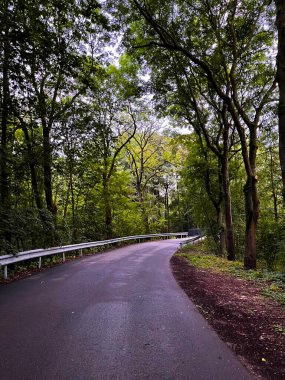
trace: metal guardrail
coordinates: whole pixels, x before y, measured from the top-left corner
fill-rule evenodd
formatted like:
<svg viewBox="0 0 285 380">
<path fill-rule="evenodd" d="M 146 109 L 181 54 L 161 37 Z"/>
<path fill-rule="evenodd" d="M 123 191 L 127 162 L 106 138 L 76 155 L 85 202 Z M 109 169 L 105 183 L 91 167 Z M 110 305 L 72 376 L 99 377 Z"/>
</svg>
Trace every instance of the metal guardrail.
<svg viewBox="0 0 285 380">
<path fill-rule="evenodd" d="M 140 242 L 141 239 L 145 239 L 157 237 L 185 237 L 189 234 L 186 232 L 181 232 L 179 233 L 168 233 L 154 234 L 142 235 L 130 236 L 106 240 L 83 243 L 62 246 L 45 249 L 37 249 L 26 251 L 19 252 L 14 255 L 13 254 L 0 256 L 0 266 L 3 267 L 3 275 L 4 279 L 8 279 L 8 265 L 27 260 L 34 259 L 38 259 L 38 267 L 41 268 L 42 262 L 42 257 L 54 255 L 58 254 L 62 254 L 62 261 L 65 262 L 65 253 L 72 251 L 79 251 L 79 255 L 82 256 L 82 250 L 84 249 L 102 246 L 106 245 L 106 246 L 117 243 L 126 241 L 137 240 Z"/>
<path fill-rule="evenodd" d="M 179 243 L 180 248 L 181 250 L 183 246 L 194 242 L 203 239 L 203 236 L 202 235 L 198 235 L 196 236 L 195 236 L 186 240 L 183 240 L 185 241 Z"/>
</svg>

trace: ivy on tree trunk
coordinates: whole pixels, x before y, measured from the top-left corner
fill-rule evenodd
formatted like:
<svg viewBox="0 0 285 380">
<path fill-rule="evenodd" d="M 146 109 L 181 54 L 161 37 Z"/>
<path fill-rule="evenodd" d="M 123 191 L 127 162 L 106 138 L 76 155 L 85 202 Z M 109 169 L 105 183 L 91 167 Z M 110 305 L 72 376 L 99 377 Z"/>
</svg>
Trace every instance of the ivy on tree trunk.
<svg viewBox="0 0 285 380">
<path fill-rule="evenodd" d="M 278 32 L 278 42 L 277 65 L 277 80 L 279 88 L 279 103 L 278 107 L 279 127 L 279 154 L 283 184 L 282 193 L 285 202 L 285 0 L 275 0 L 276 6 L 276 24 Z"/>
</svg>

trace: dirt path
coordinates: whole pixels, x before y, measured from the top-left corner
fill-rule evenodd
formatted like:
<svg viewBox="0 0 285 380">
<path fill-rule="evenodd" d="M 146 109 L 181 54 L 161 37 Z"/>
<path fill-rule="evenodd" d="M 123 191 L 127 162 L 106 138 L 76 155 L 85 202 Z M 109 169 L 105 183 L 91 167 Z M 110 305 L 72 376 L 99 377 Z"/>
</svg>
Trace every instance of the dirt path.
<svg viewBox="0 0 285 380">
<path fill-rule="evenodd" d="M 227 274 L 214 272 L 210 270 L 197 268 L 190 266 L 186 259 L 180 256 L 172 256 L 171 263 L 174 276 L 179 284 L 224 341 L 232 348 L 245 364 L 262 378 L 273 380 L 285 379 L 285 333 L 283 329 L 285 325 L 285 309 L 272 300 L 264 297 L 260 294 L 260 287 L 250 281 L 235 278 Z"/>
</svg>

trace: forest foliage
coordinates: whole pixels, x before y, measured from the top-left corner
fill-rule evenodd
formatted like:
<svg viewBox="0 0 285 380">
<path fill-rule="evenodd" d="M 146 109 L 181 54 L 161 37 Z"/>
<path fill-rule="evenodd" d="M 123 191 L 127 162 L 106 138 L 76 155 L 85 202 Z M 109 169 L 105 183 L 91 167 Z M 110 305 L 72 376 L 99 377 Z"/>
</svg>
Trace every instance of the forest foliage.
<svg viewBox="0 0 285 380">
<path fill-rule="evenodd" d="M 122 1 L 72 0 L 2 0 L 0 12 L 2 30 L 0 38 L 1 121 L 0 174 L 0 254 L 12 253 L 22 250 L 134 234 L 188 230 L 192 227 L 200 227 L 209 238 L 216 253 L 231 260 L 244 257 L 245 268 L 256 268 L 256 258 L 266 261 L 269 269 L 285 270 L 284 212 L 278 142 L 278 116 L 280 112 L 276 66 L 277 36 L 275 3 L 255 0 L 195 1 L 126 0 Z"/>
</svg>

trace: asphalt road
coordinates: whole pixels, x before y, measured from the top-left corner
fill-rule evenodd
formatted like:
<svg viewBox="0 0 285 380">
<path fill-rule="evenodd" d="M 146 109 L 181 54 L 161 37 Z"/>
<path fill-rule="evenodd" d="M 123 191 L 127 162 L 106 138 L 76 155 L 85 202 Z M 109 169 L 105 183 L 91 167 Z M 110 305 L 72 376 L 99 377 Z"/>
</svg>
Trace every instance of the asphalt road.
<svg viewBox="0 0 285 380">
<path fill-rule="evenodd" d="M 0 379 L 10 380 L 45 379 L 51 380 L 62 379 L 118 379 L 122 380 L 135 379 L 144 379 L 243 380 L 252 378 L 238 360 L 210 327 L 176 283 L 171 273 L 169 259 L 178 246 L 179 240 L 165 240 L 165 241 L 137 244 L 114 250 L 104 254 L 84 258 L 65 264 L 23 280 L 0 287 Z"/>
</svg>

